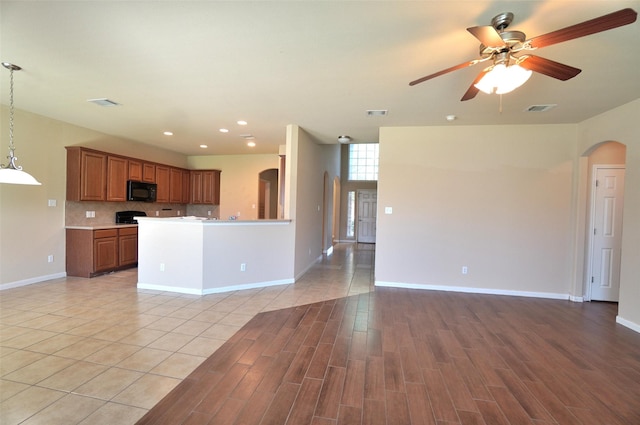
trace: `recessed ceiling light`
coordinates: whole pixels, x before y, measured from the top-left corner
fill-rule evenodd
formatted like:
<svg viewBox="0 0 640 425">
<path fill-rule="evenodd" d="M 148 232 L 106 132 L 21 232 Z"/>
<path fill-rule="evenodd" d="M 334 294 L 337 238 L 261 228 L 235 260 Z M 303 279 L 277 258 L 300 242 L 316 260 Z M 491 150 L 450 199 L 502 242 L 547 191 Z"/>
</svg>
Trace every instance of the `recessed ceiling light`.
<svg viewBox="0 0 640 425">
<path fill-rule="evenodd" d="M 205 149 L 206 148 L 208 148 L 208 145 L 202 144 L 198 147 Z"/>
<path fill-rule="evenodd" d="M 455 115 L 447 115 L 446 118 L 446 120 L 452 122 L 450 121 L 455 121 L 457 118 L 457 116 Z"/>
<path fill-rule="evenodd" d="M 242 125 L 243 126 L 248 124 L 247 121 L 242 120 L 238 120 L 237 123 L 238 125 Z"/>
<path fill-rule="evenodd" d="M 94 99 L 88 99 L 87 101 L 95 104 L 101 106 L 106 107 L 119 106 L 120 104 L 116 102 L 106 98 L 98 98 Z"/>
<path fill-rule="evenodd" d="M 252 141 L 249 141 L 247 144 L 247 146 L 251 147 L 255 147 L 256 145 L 256 143 Z"/>
<path fill-rule="evenodd" d="M 221 128 L 218 130 L 222 133 L 228 133 L 229 131 L 229 130 L 225 128 Z"/>
<path fill-rule="evenodd" d="M 169 131 L 164 131 L 163 134 L 167 136 L 172 136 L 173 134 L 173 132 Z"/>
<path fill-rule="evenodd" d="M 366 112 L 367 116 L 385 116 L 388 114 L 388 110 L 367 110 Z"/>
</svg>

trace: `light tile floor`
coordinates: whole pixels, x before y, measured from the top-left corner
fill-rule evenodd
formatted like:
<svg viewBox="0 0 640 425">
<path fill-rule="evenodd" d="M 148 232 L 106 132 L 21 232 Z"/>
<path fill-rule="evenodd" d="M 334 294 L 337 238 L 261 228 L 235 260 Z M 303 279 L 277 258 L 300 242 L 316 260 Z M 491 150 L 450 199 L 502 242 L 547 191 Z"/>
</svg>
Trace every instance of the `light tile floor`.
<svg viewBox="0 0 640 425">
<path fill-rule="evenodd" d="M 129 270 L 90 279 L 68 277 L 8 290 L 0 291 L 0 421 L 3 425 L 24 424 L 70 425 L 133 424 L 257 313 L 368 292 L 373 289 L 374 245 L 338 244 L 332 256 L 324 258 L 294 284 L 200 296 L 136 289 L 137 269 Z"/>
</svg>

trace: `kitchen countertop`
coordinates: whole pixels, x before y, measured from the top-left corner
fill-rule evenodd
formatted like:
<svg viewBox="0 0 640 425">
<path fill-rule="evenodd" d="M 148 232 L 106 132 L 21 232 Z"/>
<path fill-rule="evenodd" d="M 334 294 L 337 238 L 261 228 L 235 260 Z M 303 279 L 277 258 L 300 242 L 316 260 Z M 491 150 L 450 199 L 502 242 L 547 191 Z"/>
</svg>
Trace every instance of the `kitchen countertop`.
<svg viewBox="0 0 640 425">
<path fill-rule="evenodd" d="M 69 225 L 65 226 L 65 229 L 88 230 L 100 230 L 118 228 L 138 227 L 137 224 L 101 224 L 97 225 L 90 226 L 82 225 L 77 226 Z"/>
</svg>

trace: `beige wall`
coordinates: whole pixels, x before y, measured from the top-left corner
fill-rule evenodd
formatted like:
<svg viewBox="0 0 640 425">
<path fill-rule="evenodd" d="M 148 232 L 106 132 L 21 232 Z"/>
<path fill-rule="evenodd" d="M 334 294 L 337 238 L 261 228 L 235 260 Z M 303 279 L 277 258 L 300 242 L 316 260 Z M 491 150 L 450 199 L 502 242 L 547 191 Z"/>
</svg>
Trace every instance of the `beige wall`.
<svg viewBox="0 0 640 425">
<path fill-rule="evenodd" d="M 638 119 L 640 115 L 640 98 L 628 104 L 619 107 L 581 123 L 578 127 L 578 155 L 585 155 L 592 151 L 594 146 L 607 141 L 615 141 L 626 145 L 626 163 L 623 225 L 620 294 L 618 321 L 640 332 L 640 196 L 640 123 Z"/>
<path fill-rule="evenodd" d="M 238 216 L 242 220 L 253 220 L 258 218 L 258 203 L 259 173 L 265 170 L 279 167 L 279 156 L 275 154 L 262 154 L 258 155 L 230 155 L 208 156 L 193 156 L 188 158 L 188 169 L 216 169 L 221 170 L 221 181 L 220 206 L 217 211 L 220 219 L 227 219 L 231 216 Z"/>
<path fill-rule="evenodd" d="M 295 228 L 295 250 L 294 273 L 296 279 L 306 272 L 322 254 L 323 238 L 331 237 L 333 200 L 333 179 L 339 175 L 340 153 L 338 145 L 319 145 L 314 142 L 309 134 L 297 126 L 290 124 L 287 128 L 287 135 L 286 192 L 291 194 L 290 199 L 285 200 L 285 217 L 294 220 Z M 329 182 L 326 195 L 324 194 L 325 171 Z M 323 214 L 326 220 L 325 235 L 322 234 L 322 226 Z M 323 196 L 328 205 L 323 206 Z"/>
<path fill-rule="evenodd" d="M 572 179 L 576 140 L 576 125 L 549 125 L 545 126 L 474 126 L 382 128 L 380 134 L 380 174 L 378 186 L 378 221 L 375 280 L 378 284 L 411 285 L 437 289 L 469 290 L 542 296 L 564 297 L 571 292 L 571 245 L 573 238 L 571 222 Z M 384 214 L 384 207 L 393 207 L 392 215 Z M 468 274 L 461 274 L 462 266 L 468 267 Z"/>
</svg>

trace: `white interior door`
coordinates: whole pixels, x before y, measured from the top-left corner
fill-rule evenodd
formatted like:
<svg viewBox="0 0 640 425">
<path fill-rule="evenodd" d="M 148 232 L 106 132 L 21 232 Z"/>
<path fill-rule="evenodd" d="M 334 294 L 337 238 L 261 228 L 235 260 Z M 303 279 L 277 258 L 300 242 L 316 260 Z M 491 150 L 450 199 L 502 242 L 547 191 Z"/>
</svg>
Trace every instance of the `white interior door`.
<svg viewBox="0 0 640 425">
<path fill-rule="evenodd" d="M 358 193 L 358 217 L 357 242 L 364 243 L 376 243 L 377 191 L 373 190 L 360 190 Z"/>
<path fill-rule="evenodd" d="M 625 167 L 595 166 L 594 171 L 595 178 L 592 190 L 592 232 L 590 300 L 613 301 L 619 301 L 619 288 L 623 200 Z"/>
</svg>

